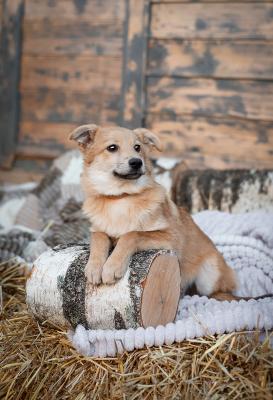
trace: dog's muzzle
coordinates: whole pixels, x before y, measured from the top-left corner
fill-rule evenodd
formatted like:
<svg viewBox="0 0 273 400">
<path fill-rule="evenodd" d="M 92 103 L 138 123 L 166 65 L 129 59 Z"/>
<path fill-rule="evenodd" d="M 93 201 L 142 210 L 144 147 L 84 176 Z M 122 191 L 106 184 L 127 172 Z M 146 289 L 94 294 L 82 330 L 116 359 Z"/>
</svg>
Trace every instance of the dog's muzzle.
<svg viewBox="0 0 273 400">
<path fill-rule="evenodd" d="M 122 179 L 131 179 L 131 180 L 140 178 L 144 173 L 143 174 L 142 167 L 143 163 L 141 159 L 139 158 L 131 158 L 128 162 L 130 168 L 129 172 L 125 173 L 121 173 L 116 171 L 114 171 L 114 176 L 118 177 Z"/>
</svg>

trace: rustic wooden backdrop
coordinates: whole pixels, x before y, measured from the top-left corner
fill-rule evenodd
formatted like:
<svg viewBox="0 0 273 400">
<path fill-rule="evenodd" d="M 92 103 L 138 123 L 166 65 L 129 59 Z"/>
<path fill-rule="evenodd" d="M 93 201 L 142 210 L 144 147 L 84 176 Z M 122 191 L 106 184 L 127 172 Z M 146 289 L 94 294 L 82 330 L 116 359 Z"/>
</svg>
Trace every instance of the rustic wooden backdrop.
<svg viewBox="0 0 273 400">
<path fill-rule="evenodd" d="M 1 148 L 6 163 L 15 158 L 50 159 L 61 153 L 68 147 L 67 134 L 76 125 L 88 122 L 103 124 L 120 124 L 133 127 L 144 125 L 161 134 L 166 144 L 166 154 L 181 156 L 193 167 L 272 167 L 273 162 L 273 1 L 241 1 L 210 0 L 206 1 L 166 0 L 3 0 L 0 7 L 1 29 L 0 107 Z M 17 86 L 20 96 L 18 100 Z"/>
</svg>

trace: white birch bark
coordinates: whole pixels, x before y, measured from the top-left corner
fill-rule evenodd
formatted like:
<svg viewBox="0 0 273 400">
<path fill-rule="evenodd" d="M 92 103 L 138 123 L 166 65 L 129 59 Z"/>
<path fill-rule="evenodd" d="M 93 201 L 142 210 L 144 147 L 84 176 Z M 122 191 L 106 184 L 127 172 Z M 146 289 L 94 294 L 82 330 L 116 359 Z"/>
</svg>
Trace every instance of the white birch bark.
<svg viewBox="0 0 273 400">
<path fill-rule="evenodd" d="M 84 271 L 89 255 L 89 246 L 57 247 L 42 254 L 34 263 L 31 275 L 27 282 L 26 289 L 26 299 L 29 311 L 37 318 L 42 321 L 46 320 L 62 326 L 74 326 L 81 324 L 92 329 L 124 329 L 153 324 L 170 322 L 174 319 L 180 296 L 180 276 L 178 260 L 173 252 L 162 250 L 151 250 L 135 254 L 124 277 L 112 285 L 102 285 L 95 287 L 86 282 Z M 164 312 L 159 309 L 163 299 L 165 303 Z M 143 295 L 146 286 L 149 293 L 145 293 L 145 297 L 143 302 Z M 159 278 L 166 284 L 157 285 Z"/>
</svg>

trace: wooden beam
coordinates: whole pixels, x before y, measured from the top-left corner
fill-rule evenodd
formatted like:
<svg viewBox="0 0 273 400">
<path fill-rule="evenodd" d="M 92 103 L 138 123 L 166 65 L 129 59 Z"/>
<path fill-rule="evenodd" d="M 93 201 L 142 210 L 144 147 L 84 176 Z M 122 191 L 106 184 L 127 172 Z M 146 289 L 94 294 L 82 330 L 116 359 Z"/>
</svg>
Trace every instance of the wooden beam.
<svg viewBox="0 0 273 400">
<path fill-rule="evenodd" d="M 144 88 L 145 76 L 145 71 L 147 44 L 147 36 L 149 24 L 149 0 L 128 0 L 127 5 L 127 12 L 125 32 L 124 58 L 123 73 L 123 82 L 121 106 L 120 124 L 127 127 L 135 128 L 143 125 L 143 112 L 145 104 Z"/>
<path fill-rule="evenodd" d="M 1 33 L 0 40 L 0 125 L 0 165 L 8 167 L 12 161 L 12 157 L 15 148 L 18 129 L 19 109 L 19 96 L 18 89 L 20 65 L 21 33 L 21 27 L 24 5 L 24 0 L 3 0 L 2 5 Z"/>
</svg>

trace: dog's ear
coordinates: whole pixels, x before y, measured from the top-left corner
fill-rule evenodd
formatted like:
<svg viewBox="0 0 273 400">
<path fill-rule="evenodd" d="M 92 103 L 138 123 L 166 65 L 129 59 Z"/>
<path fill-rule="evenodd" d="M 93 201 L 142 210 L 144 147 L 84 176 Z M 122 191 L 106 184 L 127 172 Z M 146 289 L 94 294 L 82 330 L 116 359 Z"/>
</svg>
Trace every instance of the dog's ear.
<svg viewBox="0 0 273 400">
<path fill-rule="evenodd" d="M 78 127 L 70 133 L 69 138 L 71 140 L 75 140 L 78 144 L 83 150 L 94 142 L 95 135 L 99 128 L 97 125 L 93 124 L 88 124 L 86 125 L 82 125 Z"/>
<path fill-rule="evenodd" d="M 158 151 L 162 151 L 163 149 L 163 145 L 161 141 L 157 135 L 149 130 L 145 128 L 138 128 L 133 131 L 137 134 L 137 135 L 142 143 L 152 147 L 155 147 Z"/>
</svg>

